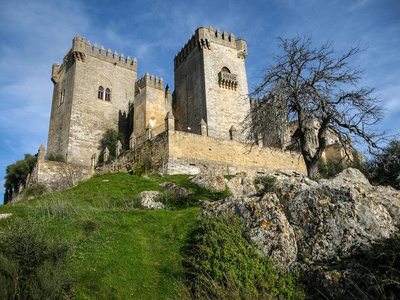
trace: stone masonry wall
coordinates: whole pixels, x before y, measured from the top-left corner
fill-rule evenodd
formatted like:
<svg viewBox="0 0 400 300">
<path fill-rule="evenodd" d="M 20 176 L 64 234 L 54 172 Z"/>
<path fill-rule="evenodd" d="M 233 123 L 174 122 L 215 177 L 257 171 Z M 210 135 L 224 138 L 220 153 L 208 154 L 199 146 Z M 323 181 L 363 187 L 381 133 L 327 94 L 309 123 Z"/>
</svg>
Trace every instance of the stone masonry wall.
<svg viewBox="0 0 400 300">
<path fill-rule="evenodd" d="M 69 61 L 62 64 L 61 66 L 53 65 L 53 73 L 57 74 L 52 77 L 54 84 L 53 97 L 52 102 L 47 147 L 48 151 L 47 154 L 56 154 L 61 155 L 65 160 L 68 150 L 68 138 L 70 130 L 70 123 L 72 104 L 74 84 L 75 68 L 73 61 Z"/>
<path fill-rule="evenodd" d="M 88 56 L 85 62 L 77 61 L 75 80 L 76 80 L 71 118 L 71 128 L 69 138 L 69 146 L 68 153 L 72 155 L 72 161 L 79 164 L 90 165 L 92 154 L 99 154 L 99 143 L 102 136 L 105 131 L 110 128 L 114 129 L 118 131 L 121 122 L 126 122 L 125 126 L 129 125 L 123 118 L 127 116 L 130 101 L 133 102 L 134 96 L 134 83 L 136 79 L 136 72 L 132 70 L 120 67 L 115 65 L 111 62 L 105 62 L 94 57 Z M 111 89 L 111 101 L 105 101 L 97 98 L 98 90 L 99 86 Z"/>
<path fill-rule="evenodd" d="M 258 171 L 263 173 L 265 169 L 283 169 L 306 173 L 306 167 L 300 154 L 295 152 L 291 152 L 273 148 L 261 148 L 257 146 L 253 147 L 250 152 L 250 146 L 242 143 L 182 132 L 176 131 L 170 131 L 168 137 L 169 144 L 168 153 L 168 165 L 164 166 L 164 172 L 169 174 L 188 173 L 197 173 L 204 167 L 226 170 L 226 174 L 230 173 L 234 174 L 239 171 L 245 171 L 254 176 Z"/>
<path fill-rule="evenodd" d="M 246 74 L 244 57 L 238 57 L 238 50 L 212 41 L 210 50 L 204 50 L 204 64 L 206 99 L 207 119 L 205 119 L 208 126 L 208 135 L 215 138 L 229 139 L 229 131 L 232 126 L 240 133 L 241 125 L 250 109 L 250 104 L 248 94 L 247 78 Z M 224 87 L 224 85 L 219 83 L 219 74 L 224 67 L 229 69 L 231 75 L 236 77 L 237 87 Z M 244 140 L 244 138 L 239 138 L 239 140 Z"/>
</svg>

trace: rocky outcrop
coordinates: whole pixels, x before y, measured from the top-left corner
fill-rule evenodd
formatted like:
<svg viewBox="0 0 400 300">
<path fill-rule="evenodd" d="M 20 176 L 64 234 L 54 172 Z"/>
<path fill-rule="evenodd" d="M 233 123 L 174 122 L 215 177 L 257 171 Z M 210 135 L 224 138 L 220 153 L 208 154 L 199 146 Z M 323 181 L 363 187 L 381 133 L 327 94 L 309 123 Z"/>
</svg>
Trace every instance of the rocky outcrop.
<svg viewBox="0 0 400 300">
<path fill-rule="evenodd" d="M 249 238 L 257 243 L 261 254 L 268 255 L 277 263 L 282 266 L 287 266 L 296 260 L 297 254 L 297 247 L 294 230 L 286 218 L 283 208 L 276 195 L 272 194 L 265 194 L 263 197 L 253 196 L 248 197 L 244 196 L 231 196 L 219 202 L 214 202 L 207 205 L 200 216 L 212 216 L 224 214 L 234 214 L 240 217 L 246 224 L 249 229 Z"/>
<path fill-rule="evenodd" d="M 160 202 L 154 201 L 163 193 L 156 191 L 144 191 L 140 193 L 139 196 L 141 199 L 141 204 L 145 207 L 155 209 L 163 209 L 165 208 L 164 204 L 163 204 Z"/>
<path fill-rule="evenodd" d="M 216 192 L 224 192 L 227 186 L 232 194 L 239 196 L 244 195 L 255 194 L 256 191 L 253 178 L 249 177 L 246 172 L 240 172 L 231 178 L 229 180 L 219 173 L 214 171 L 205 170 L 192 178 L 192 183 L 196 184 L 206 189 Z"/>
<path fill-rule="evenodd" d="M 347 169 L 332 180 L 313 181 L 301 175 L 295 177 L 279 176 L 276 186 L 276 193 L 268 193 L 261 197 L 255 196 L 233 196 L 220 201 L 211 203 L 204 208 L 203 216 L 210 216 L 222 214 L 236 214 L 243 220 L 249 229 L 249 238 L 257 242 L 260 253 L 269 255 L 274 261 L 283 266 L 298 265 L 305 267 L 331 261 L 340 261 L 350 256 L 359 250 L 368 248 L 375 241 L 389 237 L 398 231 L 395 224 L 399 224 L 399 207 L 400 203 L 399 192 L 389 188 L 371 186 L 360 171 L 353 169 Z"/>
<path fill-rule="evenodd" d="M 215 192 L 221 192 L 225 191 L 228 180 L 222 175 L 221 174 L 206 170 L 198 174 L 192 178 L 191 182 L 198 185 L 199 186 L 212 191 Z"/>
<path fill-rule="evenodd" d="M 231 193 L 238 196 L 244 195 L 255 194 L 256 192 L 253 179 L 248 176 L 246 172 L 240 172 L 235 175 L 235 176 L 228 180 L 227 184 Z"/>
<path fill-rule="evenodd" d="M 163 187 L 164 188 L 170 190 L 175 193 L 183 196 L 186 197 L 192 194 L 193 194 L 193 192 L 182 187 L 177 186 L 175 183 L 169 182 L 165 182 L 159 185 Z"/>
</svg>

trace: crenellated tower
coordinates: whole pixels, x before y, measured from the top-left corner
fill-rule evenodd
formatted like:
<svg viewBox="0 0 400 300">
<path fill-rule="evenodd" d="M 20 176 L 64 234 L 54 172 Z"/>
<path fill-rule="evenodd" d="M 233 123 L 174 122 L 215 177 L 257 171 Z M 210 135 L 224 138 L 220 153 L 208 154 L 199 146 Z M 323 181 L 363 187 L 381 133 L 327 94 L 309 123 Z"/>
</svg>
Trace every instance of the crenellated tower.
<svg viewBox="0 0 400 300">
<path fill-rule="evenodd" d="M 144 134 L 147 127 L 150 125 L 153 129 L 160 128 L 159 130 L 164 130 L 165 118 L 168 112 L 172 112 L 172 103 L 171 92 L 168 86 L 164 89 L 162 78 L 155 77 L 147 73 L 139 79 L 135 84 L 134 116 L 133 119 L 133 131 L 136 137 Z"/>
<path fill-rule="evenodd" d="M 179 130 L 201 134 L 200 122 L 207 124 L 207 132 L 208 136 L 224 139 L 236 139 L 242 141 L 243 137 L 240 133 L 241 124 L 250 108 L 250 103 L 248 97 L 248 91 L 247 78 L 244 59 L 247 55 L 247 44 L 245 40 L 236 38 L 232 33 L 228 35 L 226 31 L 215 30 L 211 27 L 200 27 L 177 55 L 174 60 L 175 87 L 173 101 L 174 114 L 177 121 L 176 128 Z"/>
<path fill-rule="evenodd" d="M 100 139 L 105 131 L 110 128 L 126 132 L 129 125 L 127 116 L 129 111 L 129 104 L 133 103 L 135 90 L 134 84 L 137 78 L 137 61 L 116 52 L 112 53 L 110 49 L 106 51 L 102 45 L 99 50 L 97 44 L 92 44 L 79 36 L 73 39 L 72 47 L 65 56 L 61 65 L 53 64 L 51 79 L 54 85 L 47 149 L 47 154 L 62 155 L 67 161 L 85 165 L 93 164 L 93 157 L 98 156 Z"/>
</svg>

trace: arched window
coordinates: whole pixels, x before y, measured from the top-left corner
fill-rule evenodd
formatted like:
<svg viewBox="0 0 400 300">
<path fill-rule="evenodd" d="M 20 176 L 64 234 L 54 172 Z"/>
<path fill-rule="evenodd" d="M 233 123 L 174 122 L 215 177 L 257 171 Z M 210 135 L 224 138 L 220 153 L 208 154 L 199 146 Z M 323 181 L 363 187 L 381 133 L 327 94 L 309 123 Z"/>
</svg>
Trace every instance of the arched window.
<svg viewBox="0 0 400 300">
<path fill-rule="evenodd" d="M 104 88 L 101 86 L 99 86 L 98 93 L 98 99 L 99 99 L 103 100 L 104 98 Z"/>
<path fill-rule="evenodd" d="M 231 73 L 229 69 L 227 67 L 223 67 L 221 71 L 225 73 Z"/>
<path fill-rule="evenodd" d="M 65 99 L 65 89 L 63 89 L 60 95 L 60 100 L 59 105 L 63 104 Z"/>
<path fill-rule="evenodd" d="M 111 92 L 109 88 L 107 88 L 105 94 L 105 101 L 110 101 L 111 97 Z"/>
</svg>

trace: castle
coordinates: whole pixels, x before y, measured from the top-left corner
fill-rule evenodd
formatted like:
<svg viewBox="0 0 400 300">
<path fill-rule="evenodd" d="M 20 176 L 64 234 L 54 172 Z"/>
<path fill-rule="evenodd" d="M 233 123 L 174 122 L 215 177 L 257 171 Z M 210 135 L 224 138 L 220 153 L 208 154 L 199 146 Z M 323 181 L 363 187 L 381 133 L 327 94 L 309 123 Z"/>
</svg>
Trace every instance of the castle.
<svg viewBox="0 0 400 300">
<path fill-rule="evenodd" d="M 47 155 L 52 154 L 62 155 L 68 162 L 87 165 L 93 164 L 93 159 L 99 156 L 99 142 L 104 132 L 111 127 L 129 136 L 132 134 L 137 138 L 145 134 L 147 127 L 151 128 L 158 133 L 164 129 L 165 116 L 169 113 L 175 117 L 175 128 L 180 131 L 201 134 L 201 123 L 208 136 L 227 140 L 232 138 L 232 131 L 238 130 L 249 109 L 247 79 L 244 60 L 247 54 L 247 41 L 212 28 L 200 27 L 174 59 L 175 78 L 175 86 L 173 98 L 168 87 L 164 88 L 163 79 L 147 74 L 137 79 L 137 61 L 116 52 L 112 53 L 109 48 L 106 52 L 103 46 L 99 49 L 97 44 L 91 45 L 85 38 L 75 37 L 71 48 L 66 55 L 61 65 L 53 64 L 52 77 L 54 88 L 47 148 Z"/>
<path fill-rule="evenodd" d="M 245 62 L 247 54 L 247 42 L 223 31 L 209 27 L 199 27 L 174 59 L 174 70 L 175 84 L 173 94 L 168 86 L 164 87 L 163 79 L 146 73 L 138 79 L 137 72 L 137 60 L 111 51 L 78 37 L 73 38 L 72 47 L 65 56 L 61 65 L 53 64 L 51 78 L 54 86 L 46 156 L 43 144 L 39 149 L 37 165 L 29 180 L 30 184 L 38 182 L 46 184 L 48 191 L 61 190 L 90 177 L 94 172 L 123 171 L 126 162 L 137 166 L 145 166 L 153 171 L 170 174 L 182 173 L 195 174 L 204 169 L 217 169 L 224 174 L 234 174 L 242 170 L 252 174 L 261 174 L 268 169 L 284 169 L 299 172 L 307 172 L 300 153 L 265 143 L 265 139 L 251 149 L 245 141 L 246 134 L 242 129 L 242 123 L 249 112 L 251 103 L 249 98 Z M 123 153 L 120 141 L 115 149 L 106 149 L 104 154 L 99 153 L 100 140 L 107 129 L 113 129 L 126 135 L 129 149 Z M 65 162 L 49 161 L 49 156 L 61 156 Z M 110 153 L 115 153 L 115 159 L 107 162 Z M 106 161 L 99 165 L 99 159 Z"/>
</svg>

